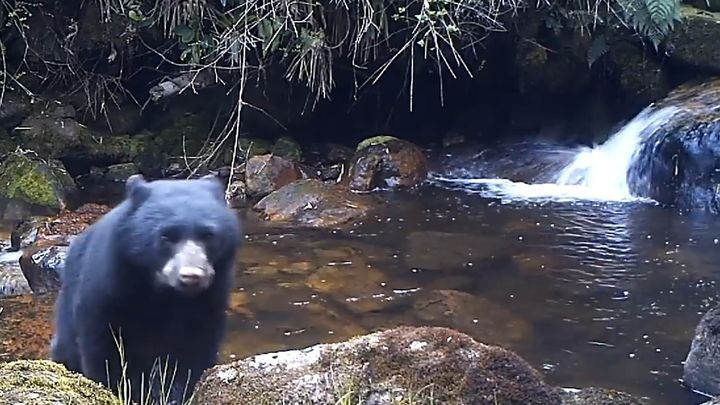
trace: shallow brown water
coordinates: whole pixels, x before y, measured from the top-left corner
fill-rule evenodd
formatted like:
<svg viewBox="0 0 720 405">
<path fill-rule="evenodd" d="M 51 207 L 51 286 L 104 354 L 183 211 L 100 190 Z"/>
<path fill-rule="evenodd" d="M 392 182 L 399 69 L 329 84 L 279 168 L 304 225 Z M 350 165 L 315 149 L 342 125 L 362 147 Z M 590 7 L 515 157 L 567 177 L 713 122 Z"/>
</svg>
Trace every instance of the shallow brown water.
<svg viewBox="0 0 720 405">
<path fill-rule="evenodd" d="M 340 232 L 269 228 L 248 216 L 246 223 L 247 238 L 242 253 L 229 330 L 222 354 L 225 361 L 258 353 L 309 346 L 316 343 L 343 340 L 360 333 L 400 325 L 446 325 L 468 333 L 479 340 L 511 348 L 545 373 L 549 382 L 565 387 L 604 386 L 651 398 L 654 404 L 698 404 L 702 399 L 681 386 L 682 365 L 697 321 L 717 297 L 715 282 L 720 278 L 719 217 L 708 215 L 681 216 L 670 210 L 645 204 L 590 204 L 550 203 L 541 205 L 507 204 L 460 192 L 427 187 L 415 192 L 386 193 L 387 207 L 362 223 Z M 18 299 L 0 302 L 6 309 L 0 316 L 0 354 L 10 349 L 2 341 L 22 333 L 14 319 L 27 317 L 43 324 L 49 307 L 41 302 Z M 43 356 L 42 351 L 24 350 L 23 356 Z"/>
</svg>

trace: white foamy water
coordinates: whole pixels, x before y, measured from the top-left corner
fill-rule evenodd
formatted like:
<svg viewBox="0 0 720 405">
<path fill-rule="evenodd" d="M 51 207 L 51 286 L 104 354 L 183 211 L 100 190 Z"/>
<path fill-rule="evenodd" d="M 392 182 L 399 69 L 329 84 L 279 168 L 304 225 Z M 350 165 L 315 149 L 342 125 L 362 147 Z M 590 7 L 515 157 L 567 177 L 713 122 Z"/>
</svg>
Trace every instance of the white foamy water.
<svg viewBox="0 0 720 405">
<path fill-rule="evenodd" d="M 615 133 L 604 143 L 591 148 L 583 147 L 575 151 L 576 155 L 572 161 L 558 172 L 553 183 L 531 184 L 496 178 L 491 179 L 481 178 L 460 179 L 435 176 L 434 180 L 452 187 L 462 187 L 484 196 L 500 198 L 505 201 L 519 200 L 548 201 L 571 201 L 582 200 L 606 202 L 652 201 L 632 195 L 627 180 L 627 173 L 643 140 L 671 119 L 678 110 L 671 107 L 655 110 L 649 106 Z"/>
</svg>

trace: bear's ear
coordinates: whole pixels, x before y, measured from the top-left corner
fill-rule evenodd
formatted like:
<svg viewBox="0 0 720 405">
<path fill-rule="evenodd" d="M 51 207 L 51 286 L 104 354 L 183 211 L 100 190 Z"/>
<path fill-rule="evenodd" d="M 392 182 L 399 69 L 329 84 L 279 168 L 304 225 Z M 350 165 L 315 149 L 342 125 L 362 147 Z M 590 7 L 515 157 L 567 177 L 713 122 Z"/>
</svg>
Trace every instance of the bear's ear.
<svg viewBox="0 0 720 405">
<path fill-rule="evenodd" d="M 222 183 L 218 177 L 214 175 L 205 175 L 198 179 L 211 191 L 211 193 L 214 195 L 221 201 L 225 202 L 225 191 L 224 187 Z"/>
<path fill-rule="evenodd" d="M 130 199 L 135 206 L 139 205 L 146 200 L 150 193 L 150 189 L 147 182 L 141 174 L 137 174 L 129 177 L 126 181 L 126 198 Z"/>
</svg>

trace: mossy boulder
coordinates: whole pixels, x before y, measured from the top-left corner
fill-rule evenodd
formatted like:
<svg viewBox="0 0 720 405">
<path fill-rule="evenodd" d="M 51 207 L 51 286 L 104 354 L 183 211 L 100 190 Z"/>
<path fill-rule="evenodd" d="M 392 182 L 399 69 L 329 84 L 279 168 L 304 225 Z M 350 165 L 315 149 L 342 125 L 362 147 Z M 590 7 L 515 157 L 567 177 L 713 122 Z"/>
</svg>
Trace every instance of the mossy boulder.
<svg viewBox="0 0 720 405">
<path fill-rule="evenodd" d="M 359 142 L 356 148 L 356 151 L 360 151 L 368 147 L 375 145 L 382 145 L 392 141 L 400 140 L 398 138 L 390 135 L 378 135 L 363 140 L 363 141 Z"/>
<path fill-rule="evenodd" d="M 502 348 L 481 343 L 464 334 L 446 328 L 432 327 L 400 327 L 357 337 L 343 343 L 321 344 L 305 349 L 259 355 L 210 369 L 203 376 L 197 387 L 193 403 L 199 405 L 301 403 L 330 404 L 339 403 L 341 398 L 350 403 L 392 404 L 410 400 L 414 403 L 477 404 L 558 405 L 561 401 L 559 391 L 544 382 L 541 374 L 516 354 Z"/>
<path fill-rule="evenodd" d="M 0 195 L 10 199 L 19 200 L 31 205 L 45 207 L 58 211 L 65 208 L 71 192 L 75 191 L 75 185 L 72 179 L 59 162 L 51 161 L 47 163 L 19 154 L 11 154 L 0 166 Z"/>
<path fill-rule="evenodd" d="M 392 137 L 381 136 L 367 139 L 359 144 L 356 152 L 351 161 L 350 168 L 348 172 L 350 188 L 355 191 L 370 191 L 377 188 L 405 188 L 417 186 L 426 179 L 428 171 L 426 158 L 422 150 L 411 142 Z"/>
<path fill-rule="evenodd" d="M 25 119 L 21 125 L 22 129 L 18 131 L 20 143 L 24 148 L 32 150 L 44 159 L 69 159 L 76 162 L 85 162 L 89 164 L 104 165 L 130 162 L 136 159 L 147 150 L 153 139 L 143 136 L 121 135 L 110 136 L 97 133 L 76 121 L 74 109 L 70 106 L 60 105 L 42 111 Z"/>
<path fill-rule="evenodd" d="M 677 24 L 670 37 L 671 41 L 670 57 L 689 65 L 701 67 L 710 68 L 716 71 L 720 71 L 720 42 L 716 39 L 720 38 L 720 13 L 701 10 L 684 4 L 681 8 L 681 22 Z"/>
<path fill-rule="evenodd" d="M 272 154 L 289 159 L 295 161 L 299 161 L 302 156 L 302 150 L 299 144 L 293 139 L 289 137 L 279 137 L 276 141 L 272 148 Z"/>
<path fill-rule="evenodd" d="M 55 405 L 59 404 L 88 405 L 122 405 L 122 403 L 115 395 L 98 384 L 80 375 L 69 371 L 59 364 L 43 360 L 37 360 L 33 361 L 21 360 L 0 365 L 0 397 L 3 403 L 14 404 Z"/>
<path fill-rule="evenodd" d="M 162 128 L 156 135 L 157 145 L 163 153 L 173 157 L 181 157 L 186 156 L 191 158 L 198 155 L 211 139 L 208 139 L 208 135 L 211 128 L 209 124 L 202 114 L 189 113 L 176 113 L 169 126 Z"/>
</svg>

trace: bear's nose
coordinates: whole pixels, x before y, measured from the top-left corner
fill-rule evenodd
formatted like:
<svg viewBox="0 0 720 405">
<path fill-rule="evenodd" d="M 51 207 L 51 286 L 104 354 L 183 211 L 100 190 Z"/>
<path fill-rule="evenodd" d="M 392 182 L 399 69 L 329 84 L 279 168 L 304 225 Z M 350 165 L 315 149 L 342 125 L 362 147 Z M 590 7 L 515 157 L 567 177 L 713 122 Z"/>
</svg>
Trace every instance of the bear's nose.
<svg viewBox="0 0 720 405">
<path fill-rule="evenodd" d="M 201 269 L 195 268 L 189 268 L 185 267 L 180 270 L 179 275 L 180 282 L 184 285 L 191 286 L 195 286 L 201 283 L 203 277 L 203 273 Z"/>
</svg>

